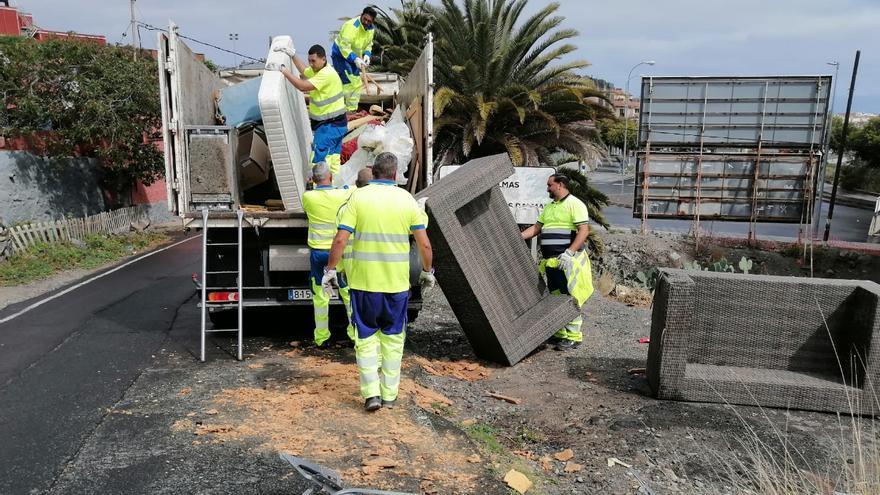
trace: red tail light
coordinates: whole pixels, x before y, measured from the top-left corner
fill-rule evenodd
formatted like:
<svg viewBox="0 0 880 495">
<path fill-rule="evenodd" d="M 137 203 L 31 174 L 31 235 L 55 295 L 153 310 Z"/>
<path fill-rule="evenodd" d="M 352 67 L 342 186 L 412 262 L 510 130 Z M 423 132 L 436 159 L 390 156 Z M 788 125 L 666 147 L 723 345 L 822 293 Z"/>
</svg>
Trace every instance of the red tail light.
<svg viewBox="0 0 880 495">
<path fill-rule="evenodd" d="M 212 292 L 207 295 L 207 300 L 210 302 L 233 302 L 238 301 L 238 292 Z"/>
</svg>

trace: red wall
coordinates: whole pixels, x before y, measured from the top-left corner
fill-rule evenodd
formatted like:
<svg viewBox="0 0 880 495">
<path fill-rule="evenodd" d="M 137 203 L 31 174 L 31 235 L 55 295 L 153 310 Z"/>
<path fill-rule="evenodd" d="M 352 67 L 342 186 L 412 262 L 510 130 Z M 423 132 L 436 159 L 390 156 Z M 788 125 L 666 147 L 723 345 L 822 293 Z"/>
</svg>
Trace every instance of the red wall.
<svg viewBox="0 0 880 495">
<path fill-rule="evenodd" d="M 9 35 L 16 36 L 20 35 L 19 18 L 17 10 L 16 8 L 0 7 L 0 35 Z"/>
</svg>

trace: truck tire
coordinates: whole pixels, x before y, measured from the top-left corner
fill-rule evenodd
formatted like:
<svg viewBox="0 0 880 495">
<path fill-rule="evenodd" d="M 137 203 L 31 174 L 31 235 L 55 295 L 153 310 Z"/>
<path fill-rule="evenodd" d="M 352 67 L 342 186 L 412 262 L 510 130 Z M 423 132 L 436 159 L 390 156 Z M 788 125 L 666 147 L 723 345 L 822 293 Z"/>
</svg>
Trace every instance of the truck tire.
<svg viewBox="0 0 880 495">
<path fill-rule="evenodd" d="M 209 311 L 208 313 L 209 319 L 215 329 L 223 329 L 236 328 L 238 322 L 237 319 L 238 317 L 237 310 L 233 309 L 231 310 Z"/>
</svg>

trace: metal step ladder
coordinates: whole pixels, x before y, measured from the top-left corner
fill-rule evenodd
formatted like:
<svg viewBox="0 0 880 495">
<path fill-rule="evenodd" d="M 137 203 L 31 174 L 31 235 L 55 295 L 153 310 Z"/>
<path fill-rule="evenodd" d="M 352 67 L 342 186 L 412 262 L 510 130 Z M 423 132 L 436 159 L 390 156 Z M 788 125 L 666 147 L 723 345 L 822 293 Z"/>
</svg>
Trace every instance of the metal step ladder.
<svg viewBox="0 0 880 495">
<path fill-rule="evenodd" d="M 237 221 L 237 242 L 233 243 L 227 242 L 208 243 L 208 230 L 209 210 L 205 207 L 202 211 L 202 273 L 201 296 L 201 342 L 200 361 L 205 362 L 206 334 L 211 333 L 226 333 L 237 332 L 238 341 L 237 358 L 240 362 L 243 357 L 243 265 L 242 261 L 243 219 L 244 214 L 243 210 L 238 210 L 236 215 Z M 236 293 L 237 309 L 237 329 L 207 329 L 208 308 L 207 291 L 212 290 L 220 290 L 227 291 L 228 287 L 208 287 L 208 276 L 218 274 L 237 274 L 237 289 Z M 209 249 L 223 247 L 227 248 L 233 246 L 237 246 L 236 270 L 212 271 L 207 271 L 207 264 Z"/>
</svg>

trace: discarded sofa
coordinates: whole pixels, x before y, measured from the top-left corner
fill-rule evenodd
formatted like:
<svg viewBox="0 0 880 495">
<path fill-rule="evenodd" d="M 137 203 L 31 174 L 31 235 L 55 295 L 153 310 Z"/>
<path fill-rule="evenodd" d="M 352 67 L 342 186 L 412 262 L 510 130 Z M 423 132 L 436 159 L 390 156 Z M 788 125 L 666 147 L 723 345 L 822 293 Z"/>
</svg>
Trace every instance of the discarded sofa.
<svg viewBox="0 0 880 495">
<path fill-rule="evenodd" d="M 503 180 L 514 173 L 513 165 L 506 153 L 473 160 L 418 194 L 417 198 L 426 198 L 426 210 L 429 216 L 428 234 L 433 246 L 437 280 L 477 356 L 502 364 L 513 365 L 538 347 L 556 331 L 577 316 L 579 310 L 568 296 L 550 295 L 531 255 L 498 185 Z"/>
<path fill-rule="evenodd" d="M 869 281 L 796 278 L 662 269 L 656 286 L 647 368 L 650 387 L 658 398 L 874 415 L 880 408 L 877 396 L 880 374 L 878 357 L 880 328 L 880 285 Z"/>
</svg>

